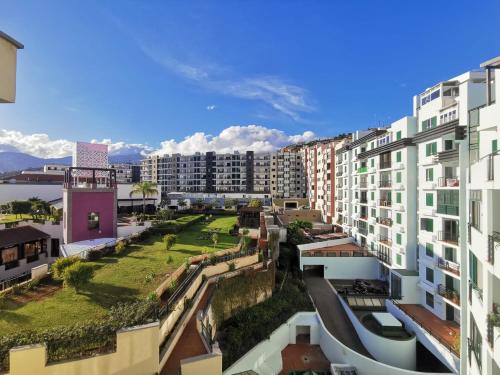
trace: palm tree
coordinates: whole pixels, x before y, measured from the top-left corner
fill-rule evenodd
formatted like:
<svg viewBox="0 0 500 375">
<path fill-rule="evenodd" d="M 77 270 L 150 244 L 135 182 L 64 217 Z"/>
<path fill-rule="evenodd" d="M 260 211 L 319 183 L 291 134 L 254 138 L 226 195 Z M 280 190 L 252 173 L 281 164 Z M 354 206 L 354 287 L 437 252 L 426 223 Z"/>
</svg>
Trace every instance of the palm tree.
<svg viewBox="0 0 500 375">
<path fill-rule="evenodd" d="M 133 185 L 132 191 L 130 193 L 130 197 L 131 197 L 135 194 L 141 194 L 143 199 L 143 214 L 145 214 L 146 208 L 146 197 L 149 197 L 153 195 L 157 195 L 158 194 L 157 185 L 153 183 L 146 181 L 144 181 Z"/>
</svg>

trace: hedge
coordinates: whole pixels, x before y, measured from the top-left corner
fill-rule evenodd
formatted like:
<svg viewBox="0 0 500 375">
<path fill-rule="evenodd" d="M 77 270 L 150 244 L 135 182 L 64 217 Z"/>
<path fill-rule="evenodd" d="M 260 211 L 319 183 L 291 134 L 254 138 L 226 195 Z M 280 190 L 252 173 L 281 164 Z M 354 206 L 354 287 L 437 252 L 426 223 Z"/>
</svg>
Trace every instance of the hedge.
<svg viewBox="0 0 500 375">
<path fill-rule="evenodd" d="M 162 235 L 169 234 L 176 234 L 180 232 L 185 228 L 194 224 L 200 222 L 204 219 L 204 215 L 198 215 L 187 221 L 181 220 L 184 218 L 180 218 L 175 220 L 171 220 L 161 223 L 156 224 L 149 229 L 149 232 L 153 234 L 158 234 Z"/>
<path fill-rule="evenodd" d="M 66 360 L 75 360 L 100 354 L 116 351 L 116 333 L 120 328 L 146 324 L 157 320 L 158 314 L 158 301 L 141 300 L 127 304 L 121 303 L 111 308 L 107 319 L 95 321 L 88 321 L 69 326 L 56 327 L 41 331 L 22 331 L 0 337 L 0 371 L 9 371 L 9 350 L 14 347 L 26 345 L 45 343 L 47 347 L 48 363 Z"/>
</svg>

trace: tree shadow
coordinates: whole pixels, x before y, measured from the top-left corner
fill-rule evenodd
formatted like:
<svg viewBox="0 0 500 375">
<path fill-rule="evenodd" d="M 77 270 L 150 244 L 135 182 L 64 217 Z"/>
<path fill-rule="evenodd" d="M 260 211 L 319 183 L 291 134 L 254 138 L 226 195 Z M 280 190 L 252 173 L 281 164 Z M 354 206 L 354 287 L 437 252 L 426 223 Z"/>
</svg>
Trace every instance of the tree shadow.
<svg viewBox="0 0 500 375">
<path fill-rule="evenodd" d="M 1 309 L 0 310 L 0 322 L 4 321 L 12 324 L 21 325 L 25 325 L 30 323 L 32 319 L 30 317 L 23 315 L 18 314 L 10 309 L 9 310 Z"/>
<path fill-rule="evenodd" d="M 139 290 L 127 287 L 119 286 L 107 283 L 101 283 L 91 282 L 81 289 L 78 294 L 86 296 L 91 301 L 107 309 L 119 302 L 131 302 L 137 300 L 139 296 Z"/>
</svg>

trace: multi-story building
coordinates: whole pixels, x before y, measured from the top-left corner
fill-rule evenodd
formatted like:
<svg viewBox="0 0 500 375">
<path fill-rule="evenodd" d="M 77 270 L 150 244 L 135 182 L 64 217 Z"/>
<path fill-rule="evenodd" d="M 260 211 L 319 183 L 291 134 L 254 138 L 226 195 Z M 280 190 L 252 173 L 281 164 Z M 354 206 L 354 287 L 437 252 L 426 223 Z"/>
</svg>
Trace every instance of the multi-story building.
<svg viewBox="0 0 500 375">
<path fill-rule="evenodd" d="M 262 193 L 271 194 L 271 160 L 272 156 L 268 153 L 259 153 L 254 155 L 253 172 L 253 189 L 255 193 Z"/>
<path fill-rule="evenodd" d="M 158 173 L 159 161 L 160 157 L 157 155 L 151 155 L 141 161 L 141 181 L 145 181 L 162 184 L 158 177 Z"/>
<path fill-rule="evenodd" d="M 304 166 L 302 156 L 300 151 L 300 147 L 287 147 L 271 154 L 272 161 L 271 166 L 271 180 L 270 180 L 272 196 L 276 198 L 305 198 L 305 191 Z"/>
<path fill-rule="evenodd" d="M 462 311 L 462 325 L 464 337 L 461 344 L 466 347 L 463 371 L 472 374 L 500 374 L 500 236 L 500 159 L 498 145 L 500 141 L 500 106 L 496 100 L 496 94 L 500 89 L 500 82 L 494 78 L 500 67 L 500 56 L 481 65 L 486 71 L 485 105 L 481 105 L 476 108 L 469 108 L 469 113 L 459 113 L 469 117 L 469 137 L 465 144 L 469 149 L 464 162 L 469 165 L 468 173 L 460 180 L 460 184 L 467 183 L 466 196 L 459 209 L 468 211 L 464 216 L 460 215 L 460 219 L 467 223 L 467 235 L 460 235 L 461 255 L 460 261 L 469 263 L 467 267 L 460 267 L 461 272 L 462 293 L 466 311 Z"/>
<path fill-rule="evenodd" d="M 115 164 L 110 164 L 109 168 L 114 169 L 116 173 L 116 179 L 117 183 L 132 183 L 140 181 L 140 166 L 129 163 L 113 163 Z"/>
</svg>

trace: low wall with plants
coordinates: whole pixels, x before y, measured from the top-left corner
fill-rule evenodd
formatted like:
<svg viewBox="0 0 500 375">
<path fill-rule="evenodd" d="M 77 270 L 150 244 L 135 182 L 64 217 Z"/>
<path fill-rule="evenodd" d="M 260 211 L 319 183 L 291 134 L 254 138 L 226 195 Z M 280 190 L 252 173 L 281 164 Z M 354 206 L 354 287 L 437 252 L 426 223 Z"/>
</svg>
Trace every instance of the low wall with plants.
<svg viewBox="0 0 500 375">
<path fill-rule="evenodd" d="M 148 232 L 152 234 L 157 234 L 161 235 L 170 234 L 175 234 L 181 232 L 185 228 L 196 223 L 200 222 L 205 219 L 205 215 L 197 215 L 188 220 L 183 220 L 183 217 L 173 220 L 169 220 L 164 222 L 158 223 L 149 228 Z"/>
<path fill-rule="evenodd" d="M 147 375 L 159 373 L 158 332 L 158 321 L 150 324 L 121 329 L 114 333 L 116 337 L 114 350 L 105 355 L 94 355 L 102 352 L 90 353 L 93 357 L 87 358 L 78 357 L 78 358 L 55 363 L 47 363 L 46 358 L 52 359 L 53 349 L 49 344 L 37 344 L 15 348 L 10 351 L 10 369 L 7 375 L 24 375 L 28 374 L 45 375 L 54 375 L 65 374 L 69 375 L 88 374 L 96 374 Z M 100 329 L 85 330 L 85 336 L 101 335 Z M 74 342 L 65 342 L 66 346 L 65 350 L 70 352 L 75 344 Z M 80 332 L 76 332 L 74 336 L 80 336 Z"/>
<path fill-rule="evenodd" d="M 111 308 L 107 319 L 96 321 L 91 320 L 70 326 L 55 327 L 41 331 L 26 331 L 0 336 L 0 371 L 9 371 L 9 351 L 13 348 L 27 345 L 44 344 L 47 351 L 47 364 L 63 361 L 76 360 L 100 354 L 116 352 L 117 337 L 116 332 L 123 328 L 146 324 L 157 320 L 158 310 L 158 303 L 154 301 L 142 300 L 126 304 L 118 304 Z"/>
</svg>

